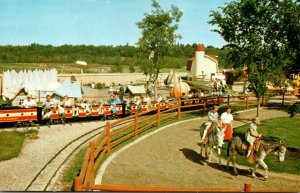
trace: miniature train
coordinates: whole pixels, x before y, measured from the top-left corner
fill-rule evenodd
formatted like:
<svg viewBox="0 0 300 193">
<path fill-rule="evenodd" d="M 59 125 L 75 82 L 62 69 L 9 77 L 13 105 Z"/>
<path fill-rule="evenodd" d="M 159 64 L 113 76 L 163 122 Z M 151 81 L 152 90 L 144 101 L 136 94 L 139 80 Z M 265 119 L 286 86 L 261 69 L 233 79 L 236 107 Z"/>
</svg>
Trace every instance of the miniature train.
<svg viewBox="0 0 300 193">
<path fill-rule="evenodd" d="M 16 126 L 31 126 L 35 124 L 56 124 L 68 122 L 76 119 L 76 121 L 82 121 L 87 119 L 92 118 L 100 120 L 107 120 L 125 117 L 138 112 L 150 112 L 152 108 L 157 108 L 159 104 L 159 106 L 161 111 L 169 109 L 173 109 L 176 110 L 177 106 L 177 99 L 170 99 L 172 100 L 157 102 L 151 102 L 151 104 L 144 103 L 144 102 L 139 105 L 132 103 L 128 105 L 125 103 L 114 105 L 107 105 L 101 106 L 95 105 L 91 106 L 91 110 L 89 114 L 84 108 L 80 107 L 76 107 L 77 111 L 77 115 L 74 115 L 75 107 L 68 107 L 64 108 L 64 114 L 59 114 L 58 108 L 50 108 L 51 113 L 49 117 L 45 118 L 46 113 L 44 108 L 40 107 L 28 108 L 21 108 L 14 106 L 4 106 L 0 107 L 0 124 L 7 123 L 13 124 Z M 193 98 L 180 105 L 186 105 L 185 111 L 190 107 L 191 108 L 198 104 L 202 104 L 205 99 L 206 105 L 219 104 L 224 101 L 218 98 L 214 98 L 210 100 L 206 98 Z"/>
</svg>

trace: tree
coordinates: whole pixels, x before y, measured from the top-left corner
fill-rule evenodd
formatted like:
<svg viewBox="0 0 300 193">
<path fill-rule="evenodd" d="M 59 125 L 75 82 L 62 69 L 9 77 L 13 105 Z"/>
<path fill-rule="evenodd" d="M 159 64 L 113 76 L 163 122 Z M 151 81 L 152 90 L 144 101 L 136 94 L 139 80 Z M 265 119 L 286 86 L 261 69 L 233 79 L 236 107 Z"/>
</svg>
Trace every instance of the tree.
<svg viewBox="0 0 300 193">
<path fill-rule="evenodd" d="M 267 75 L 275 69 L 286 69 L 286 73 L 293 71 L 297 71 L 299 64 L 300 29 L 299 22 L 299 1 L 287 0 L 239 0 L 227 3 L 224 7 L 220 7 L 222 12 L 212 11 L 210 16 L 213 18 L 208 22 L 219 27 L 213 30 L 221 35 L 227 43 L 224 47 L 229 49 L 228 58 L 233 64 L 235 68 L 243 68 L 246 63 L 248 70 L 248 80 L 250 83 L 250 89 L 255 93 L 258 100 L 266 93 L 267 89 L 266 83 L 267 79 Z M 259 115 L 259 105 L 258 107 L 258 117 Z"/>
<path fill-rule="evenodd" d="M 174 33 L 178 28 L 178 24 L 183 13 L 179 9 L 173 5 L 171 6 L 171 10 L 167 11 L 164 11 L 156 0 L 152 0 L 152 7 L 153 9 L 150 14 L 145 12 L 145 17 L 141 21 L 137 22 L 137 26 L 142 30 L 142 37 L 139 39 L 137 44 L 141 50 L 149 55 L 149 64 L 146 66 L 142 64 L 141 68 L 146 75 L 149 75 L 151 82 L 156 83 L 160 69 L 164 66 L 161 58 L 167 54 L 172 46 L 175 44 L 176 39 L 181 38 L 181 36 L 176 34 Z"/>
</svg>

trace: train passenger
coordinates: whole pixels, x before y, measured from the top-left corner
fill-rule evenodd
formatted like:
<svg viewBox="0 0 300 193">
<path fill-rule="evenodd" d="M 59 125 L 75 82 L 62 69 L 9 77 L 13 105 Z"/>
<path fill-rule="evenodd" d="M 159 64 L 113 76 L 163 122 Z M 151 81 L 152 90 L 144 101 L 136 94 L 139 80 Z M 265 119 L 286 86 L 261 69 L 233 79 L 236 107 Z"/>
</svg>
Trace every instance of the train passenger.
<svg viewBox="0 0 300 193">
<path fill-rule="evenodd" d="M 99 109 L 98 114 L 101 115 L 99 114 L 104 114 L 104 102 L 101 98 L 99 104 Z"/>
<path fill-rule="evenodd" d="M 77 98 L 75 101 L 75 105 L 73 106 L 72 107 L 73 116 L 79 116 L 79 108 L 81 105 L 81 100 L 80 102 Z"/>
<path fill-rule="evenodd" d="M 67 95 L 65 95 L 62 101 L 58 106 L 59 115 L 60 114 L 64 114 L 66 106 L 67 107 L 72 107 L 72 102 Z"/>
<path fill-rule="evenodd" d="M 82 102 L 81 103 L 81 107 L 84 108 L 85 111 L 87 115 L 90 114 L 91 114 L 92 110 L 91 112 L 91 107 L 88 101 L 86 100 Z"/>
<path fill-rule="evenodd" d="M 150 110 L 151 108 L 151 99 L 149 95 L 147 93 L 144 98 L 143 96 L 143 101 L 141 102 L 146 102 L 147 104 L 147 110 Z"/>
<path fill-rule="evenodd" d="M 46 99 L 43 105 L 44 109 L 44 117 L 42 118 L 46 119 L 44 118 L 49 118 L 52 113 L 51 110 L 51 108 L 55 108 L 56 107 L 56 103 L 54 99 L 52 99 L 52 98 L 49 94 L 48 96 L 47 94 Z"/>
<path fill-rule="evenodd" d="M 121 104 L 122 103 L 120 99 L 118 94 L 117 93 L 113 96 L 113 100 L 111 101 L 112 113 L 115 114 L 117 109 L 116 110 L 116 105 Z"/>
<path fill-rule="evenodd" d="M 164 100 L 162 96 L 160 95 L 162 94 L 158 94 L 156 101 L 158 102 L 162 102 L 160 101 Z"/>
<path fill-rule="evenodd" d="M 115 101 L 114 96 L 113 94 L 111 95 L 110 96 L 110 97 L 108 101 L 107 100 L 107 104 L 112 105 L 113 102 L 114 104 L 114 99 Z"/>
<path fill-rule="evenodd" d="M 36 107 L 37 105 L 35 101 L 33 100 L 31 95 L 27 95 L 27 99 L 25 100 L 24 101 L 21 105 L 18 106 L 21 108 L 27 108 Z"/>
<path fill-rule="evenodd" d="M 120 99 L 119 95 L 117 94 L 115 94 L 114 99 L 114 103 L 117 104 L 121 104 L 122 102 Z"/>
<path fill-rule="evenodd" d="M 140 112 L 142 108 L 142 100 L 140 96 L 136 96 L 135 99 L 136 97 L 136 102 L 134 103 L 138 106 L 137 107 L 138 112 Z"/>
</svg>

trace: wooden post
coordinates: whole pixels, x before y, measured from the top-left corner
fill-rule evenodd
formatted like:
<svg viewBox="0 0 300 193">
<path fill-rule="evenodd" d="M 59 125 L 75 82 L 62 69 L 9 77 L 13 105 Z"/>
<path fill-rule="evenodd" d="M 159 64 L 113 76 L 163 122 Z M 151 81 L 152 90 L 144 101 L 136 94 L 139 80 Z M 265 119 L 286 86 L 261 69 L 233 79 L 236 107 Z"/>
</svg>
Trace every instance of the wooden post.
<svg viewBox="0 0 300 193">
<path fill-rule="evenodd" d="M 181 116 L 181 100 L 179 97 L 178 102 L 178 120 L 180 120 Z"/>
<path fill-rule="evenodd" d="M 110 153 L 110 122 L 107 122 L 106 125 L 106 134 L 107 138 L 106 142 L 107 148 L 107 153 Z"/>
<path fill-rule="evenodd" d="M 138 132 L 138 112 L 136 112 L 135 115 L 135 119 L 134 132 L 135 138 L 137 136 Z"/>
<path fill-rule="evenodd" d="M 228 95 L 227 100 L 227 106 L 231 105 L 230 104 L 230 95 Z"/>
<path fill-rule="evenodd" d="M 265 97 L 266 96 L 262 95 L 262 101 L 261 106 L 264 106 L 265 104 Z"/>
<path fill-rule="evenodd" d="M 81 180 L 79 176 L 76 176 L 74 180 L 74 189 L 76 192 L 81 191 L 82 191 L 82 187 Z"/>
<path fill-rule="evenodd" d="M 284 105 L 285 95 L 285 91 L 283 91 L 282 100 L 282 105 Z"/>
<path fill-rule="evenodd" d="M 157 116 L 157 127 L 161 126 L 160 125 L 160 102 L 158 103 Z"/>
<path fill-rule="evenodd" d="M 206 110 L 206 104 L 207 98 L 204 98 L 203 101 L 203 112 L 207 111 Z"/>
<path fill-rule="evenodd" d="M 244 186 L 244 192 L 251 192 L 251 184 L 249 183 L 245 183 Z"/>
<path fill-rule="evenodd" d="M 90 163 L 92 164 L 90 173 L 89 176 L 90 174 L 89 181 L 90 179 L 90 184 L 94 184 L 94 174 L 95 170 L 94 166 L 95 162 L 94 163 L 95 157 L 94 153 L 95 149 L 95 144 L 94 142 L 90 142 L 89 147 L 90 145 Z"/>
<path fill-rule="evenodd" d="M 246 100 L 246 109 L 248 109 L 249 103 L 248 105 L 249 101 L 249 95 L 248 94 L 245 98 Z"/>
</svg>

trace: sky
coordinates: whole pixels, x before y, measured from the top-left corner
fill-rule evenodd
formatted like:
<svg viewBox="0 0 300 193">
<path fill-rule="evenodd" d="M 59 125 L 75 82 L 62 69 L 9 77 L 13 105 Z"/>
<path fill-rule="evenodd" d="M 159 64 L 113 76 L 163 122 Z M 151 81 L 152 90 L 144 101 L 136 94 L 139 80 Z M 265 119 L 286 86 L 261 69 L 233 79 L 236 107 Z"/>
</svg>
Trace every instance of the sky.
<svg viewBox="0 0 300 193">
<path fill-rule="evenodd" d="M 151 0 L 0 0 L 0 45 L 28 45 L 34 43 L 46 45 L 60 46 L 65 44 L 76 45 L 114 45 L 135 45 L 141 36 L 141 31 L 135 24 L 143 19 L 145 13 L 152 13 Z M 172 4 L 179 8 L 184 13 L 179 23 L 179 27 L 176 33 L 181 35 L 183 39 L 177 40 L 177 43 L 189 44 L 196 43 L 202 43 L 206 46 L 211 45 L 217 47 L 222 47 L 226 43 L 220 35 L 210 30 L 217 28 L 207 23 L 211 18 L 209 16 L 211 10 L 220 10 L 217 8 L 230 0 L 157 0 L 164 11 L 170 10 Z"/>
</svg>

